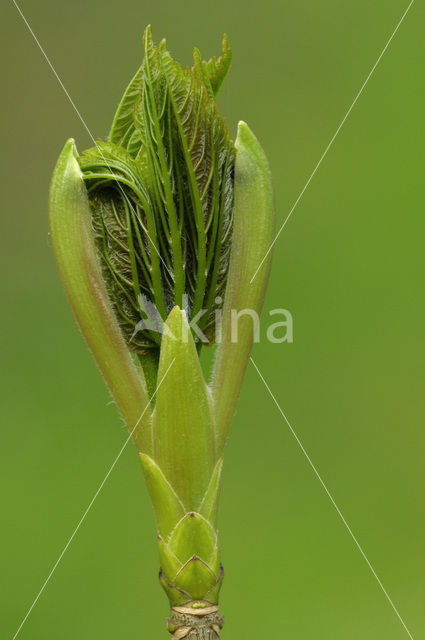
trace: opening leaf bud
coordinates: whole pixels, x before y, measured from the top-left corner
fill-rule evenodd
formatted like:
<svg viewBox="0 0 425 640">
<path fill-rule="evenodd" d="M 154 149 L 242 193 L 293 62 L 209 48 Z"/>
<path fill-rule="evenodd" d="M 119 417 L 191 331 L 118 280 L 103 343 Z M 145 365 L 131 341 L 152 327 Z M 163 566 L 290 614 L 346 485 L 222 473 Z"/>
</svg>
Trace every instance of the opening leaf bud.
<svg viewBox="0 0 425 640">
<path fill-rule="evenodd" d="M 224 294 L 230 256 L 232 230 L 234 147 L 214 99 L 230 67 L 231 55 L 227 37 L 223 38 L 222 56 L 203 62 L 197 49 L 194 53 L 194 66 L 190 69 L 181 67 L 167 51 L 165 40 L 155 47 L 149 26 L 144 33 L 144 58 L 141 66 L 126 91 L 115 116 L 108 140 L 85 152 L 79 160 L 89 197 L 96 246 L 109 296 L 128 347 L 140 355 L 159 348 L 163 324 L 172 308 L 177 305 L 186 311 L 189 321 L 196 317 L 197 326 L 210 342 L 214 341 L 216 311 Z"/>
</svg>

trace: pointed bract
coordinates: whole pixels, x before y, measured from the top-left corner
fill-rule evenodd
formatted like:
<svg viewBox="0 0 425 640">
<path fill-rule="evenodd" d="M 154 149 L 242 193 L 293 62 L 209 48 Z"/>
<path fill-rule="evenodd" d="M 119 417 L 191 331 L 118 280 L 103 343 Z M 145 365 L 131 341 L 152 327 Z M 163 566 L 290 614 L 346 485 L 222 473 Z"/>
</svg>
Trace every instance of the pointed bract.
<svg viewBox="0 0 425 640">
<path fill-rule="evenodd" d="M 217 462 L 211 477 L 210 483 L 205 493 L 199 508 L 199 513 L 205 517 L 210 522 L 216 524 L 218 503 L 220 488 L 221 475 L 223 464 L 223 456 Z"/>
<path fill-rule="evenodd" d="M 202 516 L 195 512 L 188 512 L 176 526 L 169 539 L 168 544 L 176 556 L 182 563 L 186 563 L 193 555 L 200 557 L 206 560 L 210 560 L 216 550 L 217 544 L 217 536 L 216 532 L 210 523 Z"/>
<path fill-rule="evenodd" d="M 183 504 L 157 464 L 146 454 L 139 454 L 146 482 L 155 511 L 159 534 L 166 540 L 173 530 L 177 522 L 184 516 L 185 512 Z"/>
<path fill-rule="evenodd" d="M 270 170 L 267 159 L 257 139 L 245 123 L 240 121 L 236 142 L 234 222 L 231 257 L 222 318 L 222 340 L 217 349 L 212 378 L 212 390 L 216 423 L 216 449 L 218 454 L 222 451 L 230 423 L 233 415 L 252 347 L 255 334 L 251 314 L 240 313 L 246 310 L 260 314 L 262 308 L 270 270 L 271 251 L 267 256 L 253 281 L 251 281 L 265 255 L 269 250 L 274 238 L 274 216 L 273 193 Z"/>
<path fill-rule="evenodd" d="M 197 510 L 208 487 L 214 467 L 214 428 L 208 389 L 204 379 L 196 349 L 185 312 L 175 306 L 165 323 L 161 346 L 158 379 L 163 381 L 157 392 L 153 421 L 153 457 L 188 510 Z"/>
<path fill-rule="evenodd" d="M 106 290 L 96 253 L 88 197 L 78 161 L 74 142 L 71 138 L 65 145 L 56 165 L 50 186 L 49 207 L 50 229 L 52 244 L 64 287 L 78 324 L 87 343 L 129 429 L 134 431 L 133 436 L 139 449 L 150 450 L 145 439 L 146 427 L 150 422 L 149 399 L 142 373 L 135 366 L 125 343 Z"/>
</svg>

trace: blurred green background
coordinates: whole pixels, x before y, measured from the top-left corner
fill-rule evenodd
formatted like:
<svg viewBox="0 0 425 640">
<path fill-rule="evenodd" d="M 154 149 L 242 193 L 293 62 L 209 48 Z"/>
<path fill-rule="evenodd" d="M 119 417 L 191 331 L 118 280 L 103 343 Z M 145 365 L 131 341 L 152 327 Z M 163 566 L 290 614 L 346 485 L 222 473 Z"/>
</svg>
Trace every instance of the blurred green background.
<svg viewBox="0 0 425 640">
<path fill-rule="evenodd" d="M 256 344 L 254 358 L 415 639 L 425 635 L 424 391 L 425 381 L 424 217 L 425 113 L 424 47 L 425 7 L 417 1 L 409 13 L 279 239 L 263 316 L 277 306 L 290 310 L 294 318 L 294 344 Z M 2 6 L 1 56 L 3 73 L 1 177 L 2 181 L 1 286 L 1 475 L 0 616 L 1 638 L 11 639 L 126 438 L 126 432 L 77 329 L 60 284 L 48 238 L 47 193 L 53 166 L 66 138 L 74 136 L 80 152 L 92 142 L 10 0 Z M 218 53 L 223 30 L 229 34 L 235 61 L 218 103 L 233 133 L 240 118 L 247 121 L 261 140 L 273 168 L 278 223 L 282 223 L 409 2 L 396 0 L 382 2 L 319 0 L 180 2 L 45 0 L 40 3 L 21 0 L 21 8 L 95 137 L 105 136 L 121 93 L 140 62 L 142 31 L 151 22 L 156 40 L 165 35 L 174 57 L 190 65 L 192 47 L 197 44 L 205 57 Z M 223 588 L 224 639 L 274 638 L 340 640 L 401 639 L 408 637 L 258 376 L 250 366 L 227 446 L 220 523 L 226 577 Z M 153 514 L 133 447 L 128 446 L 20 633 L 21 640 L 69 640 L 166 638 L 167 601 L 156 580 L 158 567 Z"/>
</svg>

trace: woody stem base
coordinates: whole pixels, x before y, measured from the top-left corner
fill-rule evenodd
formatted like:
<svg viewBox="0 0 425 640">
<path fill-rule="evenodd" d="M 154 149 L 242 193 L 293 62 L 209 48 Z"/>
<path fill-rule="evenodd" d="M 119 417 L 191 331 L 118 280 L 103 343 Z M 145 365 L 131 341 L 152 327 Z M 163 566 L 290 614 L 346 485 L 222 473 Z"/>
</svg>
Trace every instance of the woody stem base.
<svg viewBox="0 0 425 640">
<path fill-rule="evenodd" d="M 218 606 L 202 600 L 189 602 L 181 606 L 172 607 L 167 625 L 168 630 L 172 635 L 172 640 L 219 640 L 220 636 L 220 631 L 224 623 L 224 619 L 219 612 Z"/>
</svg>

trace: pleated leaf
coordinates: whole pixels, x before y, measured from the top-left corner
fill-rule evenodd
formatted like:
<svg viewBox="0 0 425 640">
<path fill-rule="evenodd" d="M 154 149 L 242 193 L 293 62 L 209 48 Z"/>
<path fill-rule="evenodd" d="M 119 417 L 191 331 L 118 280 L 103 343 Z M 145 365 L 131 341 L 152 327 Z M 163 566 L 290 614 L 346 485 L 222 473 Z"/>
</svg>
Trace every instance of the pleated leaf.
<svg viewBox="0 0 425 640">
<path fill-rule="evenodd" d="M 214 56 L 207 62 L 203 61 L 200 52 L 196 47 L 194 50 L 194 69 L 200 78 L 202 78 L 209 89 L 209 93 L 213 96 L 217 96 L 231 67 L 232 59 L 232 53 L 228 39 L 225 33 L 222 40 L 222 52 L 218 59 Z"/>
<path fill-rule="evenodd" d="M 184 69 L 172 59 L 163 40 L 157 48 L 153 42 L 149 26 L 144 35 L 145 56 L 141 67 L 126 90 L 113 121 L 108 142 L 86 152 L 81 160 L 81 167 L 88 186 L 100 260 L 126 341 L 133 351 L 142 354 L 159 346 L 158 327 L 176 304 L 185 309 L 190 319 L 197 317 L 197 324 L 201 332 L 195 339 L 214 342 L 215 311 L 221 307 L 230 257 L 232 221 L 234 148 L 224 123 L 218 112 L 214 97 L 230 68 L 231 54 L 227 38 L 223 39 L 223 55 L 205 62 L 200 59 L 193 69 Z"/>
<path fill-rule="evenodd" d="M 142 352 L 160 343 L 160 319 L 166 312 L 167 307 L 161 274 L 160 241 L 158 229 L 140 165 L 125 149 L 112 143 L 99 142 L 98 146 L 85 152 L 79 160 L 89 194 L 96 245 L 105 282 L 120 325 L 128 345 L 133 351 Z"/>
<path fill-rule="evenodd" d="M 124 148 L 134 157 L 139 152 L 141 143 L 140 133 L 136 125 L 136 112 L 140 104 L 141 96 L 141 86 L 143 74 L 142 68 L 140 68 L 131 81 L 124 94 L 114 118 L 108 138 L 109 141 Z"/>
</svg>

